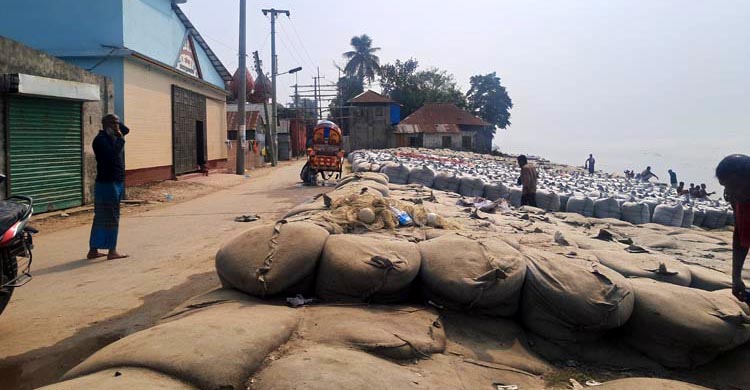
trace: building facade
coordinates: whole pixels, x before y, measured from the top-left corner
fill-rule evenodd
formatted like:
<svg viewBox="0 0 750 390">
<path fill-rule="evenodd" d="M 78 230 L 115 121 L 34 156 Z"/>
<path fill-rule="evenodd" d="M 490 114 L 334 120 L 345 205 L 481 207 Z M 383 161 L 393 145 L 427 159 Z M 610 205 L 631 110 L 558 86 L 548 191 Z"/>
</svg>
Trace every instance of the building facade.
<svg viewBox="0 0 750 390">
<path fill-rule="evenodd" d="M 394 132 L 396 147 L 414 147 L 437 148 L 472 151 L 480 153 L 490 153 L 492 147 L 493 125 L 462 110 L 452 103 L 427 103 L 398 124 Z"/>
<path fill-rule="evenodd" d="M 231 76 L 179 7 L 186 0 L 82 0 L 70 1 L 48 0 L 13 0 L 3 6 L 4 21 L 0 25 L 0 34 L 111 79 L 114 86 L 114 111 L 131 128 L 126 151 L 127 183 L 131 185 L 173 178 L 179 175 L 199 170 L 201 164 L 213 169 L 226 166 L 227 153 L 226 96 Z"/>
<path fill-rule="evenodd" d="M 91 144 L 99 130 L 102 117 L 114 109 L 114 87 L 111 79 L 88 72 L 83 69 L 12 40 L 0 37 L 0 151 L 0 172 L 8 177 L 0 187 L 0 196 L 24 195 L 34 197 L 36 213 L 78 206 L 93 202 L 93 190 L 96 173 L 96 163 Z"/>
<path fill-rule="evenodd" d="M 346 109 L 348 119 L 343 127 L 345 137 L 348 137 L 348 151 L 362 149 L 382 149 L 394 146 L 393 132 L 400 119 L 400 105 L 389 98 L 370 90 L 369 90 L 349 100 Z"/>
</svg>

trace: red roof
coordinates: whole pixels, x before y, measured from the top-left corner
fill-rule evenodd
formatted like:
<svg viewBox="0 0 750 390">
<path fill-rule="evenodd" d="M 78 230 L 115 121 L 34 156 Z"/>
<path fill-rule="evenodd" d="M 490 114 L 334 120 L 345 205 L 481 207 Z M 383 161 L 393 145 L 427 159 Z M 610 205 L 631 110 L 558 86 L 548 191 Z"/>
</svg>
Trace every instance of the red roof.
<svg viewBox="0 0 750 390">
<path fill-rule="evenodd" d="M 459 108 L 455 105 L 451 103 L 427 103 L 416 111 L 400 122 L 400 125 L 419 125 L 420 127 L 431 126 L 443 126 L 458 125 L 473 126 L 492 127 L 493 125 Z"/>
<path fill-rule="evenodd" d="M 384 96 L 371 90 L 368 90 L 364 92 L 349 100 L 348 103 L 357 104 L 385 103 L 396 103 L 396 102 L 387 97 Z"/>
<path fill-rule="evenodd" d="M 239 117 L 238 112 L 234 111 L 235 112 L 227 111 L 227 131 L 237 131 L 239 128 Z M 256 128 L 258 123 L 259 117 L 259 111 L 246 111 L 245 115 L 246 117 L 246 129 L 251 130 Z"/>
</svg>

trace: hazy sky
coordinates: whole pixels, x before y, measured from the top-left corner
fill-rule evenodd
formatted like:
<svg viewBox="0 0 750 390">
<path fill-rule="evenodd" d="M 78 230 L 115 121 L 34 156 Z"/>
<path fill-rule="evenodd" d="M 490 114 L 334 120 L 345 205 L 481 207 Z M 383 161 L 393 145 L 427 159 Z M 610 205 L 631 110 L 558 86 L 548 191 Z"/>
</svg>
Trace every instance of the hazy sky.
<svg viewBox="0 0 750 390">
<path fill-rule="evenodd" d="M 248 6 L 248 50 L 262 50 L 265 68 L 270 69 L 270 22 L 259 9 L 272 7 L 291 10 L 291 20 L 283 16 L 279 18 L 277 46 L 281 71 L 302 65 L 299 82 L 309 84 L 316 65 L 328 81 L 335 81 L 337 74 L 332 61 L 343 62 L 341 53 L 348 50 L 351 36 L 367 33 L 380 48 L 381 63 L 414 57 L 424 66 L 435 66 L 453 73 L 465 91 L 471 75 L 496 71 L 513 99 L 512 126 L 494 139 L 503 150 L 534 153 L 561 160 L 572 160 L 572 152 L 583 161 L 590 150 L 605 167 L 621 170 L 630 158 L 638 169 L 643 160 L 666 158 L 668 163 L 704 149 L 707 153 L 750 152 L 750 1 L 463 1 L 381 0 L 376 2 L 319 0 L 249 1 Z M 182 7 L 229 69 L 236 69 L 239 0 L 190 0 Z M 294 76 L 281 76 L 280 88 L 294 83 Z M 699 158 L 691 163 L 711 166 L 715 158 L 703 162 Z M 290 95 L 289 90 L 280 89 L 279 96 Z"/>
</svg>

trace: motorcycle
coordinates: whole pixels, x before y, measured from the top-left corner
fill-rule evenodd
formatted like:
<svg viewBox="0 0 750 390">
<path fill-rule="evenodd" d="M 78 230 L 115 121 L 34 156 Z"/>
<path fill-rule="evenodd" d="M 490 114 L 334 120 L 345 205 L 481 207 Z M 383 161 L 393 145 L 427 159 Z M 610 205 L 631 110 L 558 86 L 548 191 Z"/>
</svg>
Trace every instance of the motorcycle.
<svg viewBox="0 0 750 390">
<path fill-rule="evenodd" d="M 32 236 L 39 231 L 27 225 L 33 213 L 33 198 L 24 196 L 12 196 L 0 202 L 0 314 L 4 311 L 12 295 L 15 288 L 23 286 L 31 280 L 31 271 L 33 240 Z M 4 182 L 6 177 L 0 174 L 0 183 Z"/>
</svg>

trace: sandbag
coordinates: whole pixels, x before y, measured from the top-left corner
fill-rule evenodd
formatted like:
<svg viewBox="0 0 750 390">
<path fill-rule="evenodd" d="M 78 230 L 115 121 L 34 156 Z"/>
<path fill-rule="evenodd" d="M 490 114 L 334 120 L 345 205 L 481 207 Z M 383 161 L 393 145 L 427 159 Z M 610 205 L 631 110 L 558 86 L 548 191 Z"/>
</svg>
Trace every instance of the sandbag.
<svg viewBox="0 0 750 390">
<path fill-rule="evenodd" d="M 425 166 L 419 168 L 415 168 L 410 171 L 408 179 L 408 184 L 420 184 L 426 187 L 433 187 L 434 182 L 435 178 L 435 172 L 429 168 Z"/>
<path fill-rule="evenodd" d="M 328 301 L 359 302 L 381 302 L 386 303 L 403 302 L 408 298 L 410 285 L 420 271 L 421 255 L 416 244 L 406 241 L 401 241 L 379 235 L 347 235 L 331 235 L 324 246 L 317 275 L 316 292 L 321 299 Z"/>
<path fill-rule="evenodd" d="M 390 193 L 389 187 L 376 181 L 368 180 L 363 181 L 346 183 L 338 187 L 333 191 L 324 194 L 332 198 L 336 192 L 339 191 L 351 190 L 352 189 L 358 190 L 365 187 L 371 190 L 376 191 L 384 197 L 388 197 Z"/>
<path fill-rule="evenodd" d="M 497 182 L 496 183 L 490 184 L 485 185 L 483 197 L 491 201 L 495 201 L 499 199 L 508 199 L 510 195 L 510 190 L 503 183 Z"/>
<path fill-rule="evenodd" d="M 615 198 L 610 197 L 608 198 L 598 199 L 594 201 L 594 217 L 599 218 L 606 218 L 621 219 L 621 212 L 620 205 Z"/>
<path fill-rule="evenodd" d="M 472 197 L 479 197 L 483 196 L 485 183 L 481 178 L 474 177 L 468 176 L 462 176 L 459 181 L 459 194 L 463 196 Z"/>
<path fill-rule="evenodd" d="M 528 329 L 545 338 L 558 342 L 594 341 L 602 337 L 605 331 L 620 327 L 628 320 L 633 308 L 634 296 L 631 282 L 623 276 L 602 264 L 527 248 L 523 252 L 528 256 L 528 267 L 521 300 L 522 322 Z"/>
<path fill-rule="evenodd" d="M 284 292 L 314 275 L 315 268 L 329 233 L 314 224 L 304 222 L 280 223 L 273 225 L 263 225 L 244 232 L 223 245 L 216 255 L 216 269 L 223 286 L 232 287 L 258 297 L 273 296 Z"/>
<path fill-rule="evenodd" d="M 541 191 L 537 191 L 536 196 L 537 207 L 547 211 L 555 212 L 560 211 L 561 206 L 561 202 L 559 197 L 556 193 L 542 190 Z"/>
<path fill-rule="evenodd" d="M 599 262 L 621 274 L 626 277 L 638 277 L 651 279 L 683 286 L 690 286 L 692 278 L 690 270 L 682 263 L 668 256 L 643 253 L 629 253 L 625 251 L 605 251 L 597 250 L 592 252 Z"/>
<path fill-rule="evenodd" d="M 725 227 L 727 223 L 727 215 L 726 211 L 713 208 L 705 208 L 705 215 L 704 219 L 702 223 L 702 227 L 709 229 L 719 229 Z"/>
<path fill-rule="evenodd" d="M 296 329 L 298 322 L 298 312 L 286 307 L 263 305 L 251 299 L 244 301 L 229 302 L 194 311 L 179 319 L 163 323 L 130 335 L 111 344 L 98 351 L 67 373 L 63 379 L 70 379 L 107 369 L 119 367 L 140 367 L 163 373 L 202 389 L 214 389 L 227 388 L 242 389 L 249 375 L 259 368 L 267 355 L 285 343 Z"/>
<path fill-rule="evenodd" d="M 437 190 L 458 193 L 460 184 L 460 179 L 454 175 L 442 172 L 439 172 L 435 177 L 433 185 L 433 188 Z"/>
<path fill-rule="evenodd" d="M 659 204 L 655 209 L 654 214 L 652 220 L 653 223 L 669 226 L 678 227 L 682 226 L 684 211 L 683 207 L 679 204 L 673 205 Z"/>
<path fill-rule="evenodd" d="M 701 227 L 705 218 L 705 211 L 701 209 L 694 209 L 694 213 L 693 226 L 696 226 Z"/>
<path fill-rule="evenodd" d="M 518 188 L 510 188 L 509 202 L 512 207 L 516 207 L 516 208 L 521 206 L 522 193 L 522 189 Z"/>
<path fill-rule="evenodd" d="M 693 225 L 694 219 L 694 212 L 692 208 L 684 208 L 683 217 L 681 225 L 681 227 L 685 228 L 689 228 Z"/>
<path fill-rule="evenodd" d="M 728 212 L 727 210 L 727 218 L 726 222 L 727 226 L 735 226 L 736 222 L 735 220 L 735 216 L 733 211 L 729 210 Z"/>
<path fill-rule="evenodd" d="M 676 368 L 687 368 L 706 363 L 716 357 L 719 353 L 730 350 L 750 340 L 750 312 L 747 305 L 742 304 L 727 290 L 710 292 L 644 279 L 636 279 L 632 282 L 636 293 L 635 305 L 632 315 L 625 328 L 627 342 L 636 349 L 667 367 Z"/>
<path fill-rule="evenodd" d="M 648 205 L 644 203 L 626 202 L 621 205 L 622 211 L 622 219 L 633 224 L 644 224 L 650 222 L 650 213 Z"/>
<path fill-rule="evenodd" d="M 365 159 L 359 158 L 357 158 L 352 161 L 352 172 L 354 173 L 361 172 L 365 171 L 364 164 L 370 164 Z"/>
<path fill-rule="evenodd" d="M 567 212 L 567 206 L 568 200 L 572 197 L 569 195 L 559 195 L 560 201 L 560 209 L 559 211 L 563 212 Z"/>
<path fill-rule="evenodd" d="M 717 271 L 697 265 L 691 265 L 689 264 L 685 266 L 691 271 L 691 282 L 690 287 L 693 288 L 708 291 L 714 291 L 728 289 L 732 289 L 732 277 L 728 274 Z"/>
<path fill-rule="evenodd" d="M 659 204 L 659 202 L 655 200 L 651 199 L 647 199 L 643 200 L 644 205 L 645 203 L 649 208 L 650 218 L 648 219 L 653 219 L 653 216 L 656 208 Z"/>
<path fill-rule="evenodd" d="M 474 239 L 454 234 L 418 243 L 422 258 L 420 277 L 425 293 L 432 301 L 441 305 L 459 310 L 475 311 L 490 315 L 503 316 L 513 315 L 517 311 L 520 293 L 526 270 L 526 264 L 523 255 L 502 240 L 496 238 L 482 239 Z"/>
<path fill-rule="evenodd" d="M 596 387 L 597 390 L 631 390 L 635 389 L 648 390 L 710 390 L 712 389 L 688 383 L 671 380 L 654 378 L 624 378 L 606 382 Z"/>
<path fill-rule="evenodd" d="M 410 169 L 402 164 L 396 166 L 388 165 L 383 167 L 382 172 L 388 176 L 390 183 L 399 184 L 408 184 L 408 180 L 410 172 Z"/>
<path fill-rule="evenodd" d="M 437 312 L 432 308 L 409 306 L 391 306 L 358 307 L 344 306 L 312 306 L 306 309 L 305 318 L 298 334 L 306 340 L 337 346 L 343 346 L 358 349 L 391 359 L 411 359 L 426 358 L 433 354 L 444 352 L 446 344 L 445 333 Z"/>
<path fill-rule="evenodd" d="M 385 186 L 389 185 L 388 176 L 382 173 L 372 172 L 364 172 L 360 173 L 356 173 L 345 176 L 337 182 L 336 189 L 342 186 L 353 182 L 370 181 L 375 181 Z"/>
<path fill-rule="evenodd" d="M 323 211 L 329 209 L 325 204 L 324 199 L 322 196 L 310 202 L 300 204 L 294 207 L 287 212 L 281 219 L 285 219 L 303 214 L 315 213 Z"/>
<path fill-rule="evenodd" d="M 586 217 L 594 217 L 594 201 L 587 197 L 583 198 L 573 197 L 568 199 L 566 206 L 566 212 L 571 213 L 576 213 L 582 215 Z"/>
<path fill-rule="evenodd" d="M 61 382 L 40 388 L 39 390 L 131 390 L 137 389 L 140 390 L 198 390 L 198 388 L 164 374 L 147 369 L 130 367 L 118 367 L 120 368 L 107 369 L 77 378 Z"/>
</svg>

